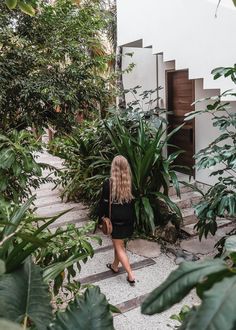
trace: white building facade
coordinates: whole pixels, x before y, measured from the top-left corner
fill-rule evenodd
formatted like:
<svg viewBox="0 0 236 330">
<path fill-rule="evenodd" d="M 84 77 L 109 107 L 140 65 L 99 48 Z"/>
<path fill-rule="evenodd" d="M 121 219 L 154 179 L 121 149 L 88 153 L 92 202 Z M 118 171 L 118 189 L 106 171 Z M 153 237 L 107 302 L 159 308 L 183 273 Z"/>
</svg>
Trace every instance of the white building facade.
<svg viewBox="0 0 236 330">
<path fill-rule="evenodd" d="M 123 56 L 123 69 L 127 68 L 128 64 L 134 62 L 135 66 L 131 73 L 124 74 L 123 78 L 124 88 L 128 89 L 140 85 L 143 90 L 155 89 L 159 86 L 163 87 L 159 92 L 159 106 L 174 112 L 169 118 L 170 126 L 175 127 L 181 123 L 186 113 L 193 110 L 204 109 L 204 102 L 191 106 L 192 101 L 216 95 L 224 91 L 235 87 L 230 79 L 221 78 L 214 81 L 211 71 L 217 67 L 232 67 L 236 62 L 236 44 L 234 40 L 234 31 L 236 31 L 236 9 L 233 5 L 231 0 L 222 0 L 216 16 L 215 16 L 218 0 L 117 0 L 118 40 L 118 45 L 123 47 L 123 53 L 133 53 L 133 57 Z M 173 142 L 187 151 L 179 161 L 185 165 L 194 166 L 193 155 L 206 146 L 216 137 L 218 131 L 212 127 L 210 119 L 206 115 L 197 117 L 192 123 L 187 123 L 175 137 Z M 210 184 L 214 184 L 214 178 L 209 177 L 211 170 L 193 171 L 196 181 Z M 236 111 L 236 99 L 227 99 L 231 101 L 232 111 Z"/>
</svg>

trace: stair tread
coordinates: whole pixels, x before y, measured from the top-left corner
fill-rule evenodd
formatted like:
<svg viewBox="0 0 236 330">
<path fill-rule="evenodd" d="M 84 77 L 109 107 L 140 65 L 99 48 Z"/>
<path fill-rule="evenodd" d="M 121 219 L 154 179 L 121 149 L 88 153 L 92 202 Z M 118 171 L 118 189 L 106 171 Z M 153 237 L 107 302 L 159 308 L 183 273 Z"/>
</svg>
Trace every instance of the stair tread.
<svg viewBox="0 0 236 330">
<path fill-rule="evenodd" d="M 197 197 L 201 197 L 202 196 L 199 192 L 191 191 L 193 192 L 189 192 L 183 193 L 181 194 L 181 198 L 180 198 L 176 195 L 171 196 L 170 198 L 173 202 L 177 202 L 193 198 Z"/>
</svg>

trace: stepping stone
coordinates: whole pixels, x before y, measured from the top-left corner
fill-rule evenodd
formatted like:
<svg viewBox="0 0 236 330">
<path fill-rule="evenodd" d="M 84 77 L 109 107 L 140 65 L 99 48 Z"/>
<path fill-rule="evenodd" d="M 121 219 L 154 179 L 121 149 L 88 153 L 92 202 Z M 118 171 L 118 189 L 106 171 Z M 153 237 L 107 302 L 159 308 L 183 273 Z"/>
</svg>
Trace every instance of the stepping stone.
<svg viewBox="0 0 236 330">
<path fill-rule="evenodd" d="M 160 246 L 159 244 L 155 242 L 151 242 L 146 240 L 141 239 L 137 239 L 135 240 L 131 240 L 127 245 L 127 249 L 133 253 L 137 254 L 138 255 L 150 258 L 154 258 L 159 256 L 161 252 L 160 250 Z"/>
<path fill-rule="evenodd" d="M 210 237 L 206 239 L 204 237 L 200 242 L 198 236 L 187 241 L 183 241 L 180 245 L 182 249 L 187 251 L 191 253 L 198 254 L 207 254 L 212 252 L 216 249 L 214 247 L 218 239 L 214 237 Z"/>
</svg>

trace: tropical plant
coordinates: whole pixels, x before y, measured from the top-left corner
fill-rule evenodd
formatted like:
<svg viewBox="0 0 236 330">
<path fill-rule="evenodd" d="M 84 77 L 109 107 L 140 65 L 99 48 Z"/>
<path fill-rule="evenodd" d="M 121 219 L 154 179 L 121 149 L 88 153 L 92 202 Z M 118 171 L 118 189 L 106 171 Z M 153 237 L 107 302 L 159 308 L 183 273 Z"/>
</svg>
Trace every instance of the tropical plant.
<svg viewBox="0 0 236 330">
<path fill-rule="evenodd" d="M 195 156 L 197 162 L 196 169 L 214 169 L 209 176 L 216 176 L 217 181 L 205 194 L 198 189 L 203 197 L 201 201 L 194 209 L 199 220 L 195 227 L 198 229 L 200 240 L 204 234 L 205 238 L 210 233 L 214 236 L 217 230 L 217 217 L 225 217 L 236 218 L 236 113 L 231 110 L 229 101 L 222 101 L 226 96 L 236 97 L 236 93 L 232 91 L 227 91 L 218 96 L 205 99 L 211 102 L 205 109 L 192 112 L 187 115 L 186 120 L 190 120 L 198 115 L 209 114 L 212 118 L 212 125 L 220 130 L 220 135 L 205 148 L 199 151 Z M 236 84 L 236 65 L 231 68 L 218 68 L 212 71 L 215 79 L 222 76 L 226 77 L 230 77 L 232 81 Z M 202 100 L 196 101 L 201 102 Z M 191 188 L 196 189 L 196 187 Z"/>
<path fill-rule="evenodd" d="M 110 306 L 105 297 L 100 291 L 98 287 L 91 287 L 86 290 L 84 294 L 76 297 L 74 301 L 70 304 L 65 312 L 59 312 L 53 317 L 48 287 L 43 281 L 42 274 L 42 270 L 39 266 L 34 264 L 29 257 L 20 268 L 13 272 L 1 275 L 0 280 L 0 293 L 1 297 L 0 304 L 0 317 L 22 324 L 22 329 L 37 329 L 41 330 L 52 329 L 62 329 L 67 330 L 78 329 L 113 330 L 113 321 L 111 313 L 113 306 Z"/>
<path fill-rule="evenodd" d="M 62 215 L 68 211 L 66 211 L 56 216 L 47 219 L 37 218 L 30 213 L 29 209 L 35 197 L 32 197 L 22 205 L 17 205 L 12 203 L 8 203 L 4 200 L 0 200 L 0 257 L 5 263 L 7 273 L 17 269 L 25 260 L 28 257 L 40 248 L 45 248 L 52 238 L 62 234 L 62 230 L 44 237 L 45 233 L 44 232 L 47 227 L 58 219 Z"/>
<path fill-rule="evenodd" d="M 165 281 L 149 295 L 142 305 L 142 313 L 150 315 L 163 312 L 182 300 L 191 290 L 196 289 L 197 294 L 201 300 L 201 304 L 193 307 L 184 320 L 180 329 L 196 330 L 201 329 L 231 330 L 235 329 L 236 319 L 236 312 L 235 314 L 236 304 L 235 298 L 236 290 L 236 236 L 232 236 L 226 240 L 224 252 L 224 260 L 219 258 L 197 262 L 184 262 L 179 266 L 177 270 L 173 271 Z"/>
<path fill-rule="evenodd" d="M 139 232 L 151 233 L 154 232 L 156 225 L 161 224 L 160 209 L 160 204 L 157 200 L 162 200 L 176 216 L 174 220 L 175 224 L 178 224 L 177 218 L 182 219 L 181 213 L 177 206 L 168 198 L 168 191 L 171 179 L 178 195 L 180 196 L 179 186 L 177 176 L 174 170 L 173 162 L 183 150 L 178 150 L 165 158 L 162 151 L 167 144 L 170 138 L 180 127 L 177 128 L 165 136 L 166 132 L 161 121 L 159 126 L 154 133 L 152 128 L 145 124 L 142 119 L 139 119 L 136 126 L 131 131 L 124 127 L 117 116 L 114 121 L 115 125 L 110 125 L 109 122 L 105 123 L 107 130 L 113 146 L 115 147 L 116 153 L 120 154 L 127 158 L 131 167 L 133 182 L 133 188 L 135 199 L 136 216 L 137 220 L 136 225 Z"/>
<path fill-rule="evenodd" d="M 69 131 L 74 123 L 76 114 L 80 111 L 89 114 L 94 112 L 98 114 L 101 108 L 107 107 L 113 94 L 113 88 L 109 81 L 109 76 L 105 74 L 111 56 L 106 54 L 102 40 L 101 35 L 107 24 L 106 16 L 96 1 L 85 1 L 79 7 L 73 0 L 60 0 L 52 3 L 45 1 L 34 1 L 38 7 L 37 14 L 33 17 L 17 12 L 8 10 L 4 4 L 0 4 L 2 11 L 0 17 L 0 35 L 1 53 L 0 62 L 1 68 L 0 87 L 1 91 L 0 102 L 0 112 L 1 120 L 0 127 L 5 130 L 11 128 L 23 129 L 29 126 L 38 129 L 52 125 L 56 130 Z"/>
<path fill-rule="evenodd" d="M 40 187 L 40 184 L 54 181 L 50 176 L 44 177 L 42 170 L 51 168 L 50 169 L 55 171 L 55 168 L 44 163 L 37 162 L 37 158 L 40 152 L 42 152 L 43 147 L 41 143 L 37 141 L 31 132 L 24 130 L 19 132 L 16 130 L 12 130 L 3 134 L 0 130 L 0 189 L 1 197 L 8 201 L 13 201 L 18 203 L 32 195 L 32 190 Z"/>
<path fill-rule="evenodd" d="M 45 282 L 49 282 L 53 280 L 53 285 L 54 293 L 58 293 L 63 286 L 63 283 L 66 283 L 66 290 L 70 289 L 70 284 L 74 282 L 75 277 L 81 269 L 81 262 L 86 263 L 89 257 L 92 258 L 94 254 L 94 250 L 90 242 L 91 240 L 95 240 L 101 245 L 101 238 L 89 235 L 94 231 L 94 222 L 91 222 L 81 228 L 77 228 L 74 224 L 68 225 L 65 231 L 62 231 L 59 227 L 53 235 L 49 229 L 44 235 L 43 239 L 47 241 L 49 236 L 51 238 L 47 245 L 36 251 L 35 256 L 35 262 L 43 268 L 43 278 Z M 72 285 L 71 289 L 73 289 Z"/>
<path fill-rule="evenodd" d="M 76 298 L 74 302 L 70 303 L 66 311 L 64 312 L 58 312 L 55 319 L 49 329 L 56 330 L 69 330 L 76 329 L 113 330 L 113 320 L 112 316 L 111 311 L 114 311 L 113 306 L 109 305 L 107 301 L 105 296 L 101 293 L 99 287 L 91 287 L 86 290 L 84 295 Z M 117 308 L 115 311 L 117 312 Z"/>
<path fill-rule="evenodd" d="M 5 2 L 8 8 L 10 9 L 14 9 L 18 7 L 22 12 L 31 16 L 34 16 L 35 14 L 35 10 L 33 5 L 32 7 L 32 2 L 34 1 L 16 0 L 5 0 Z"/>
<path fill-rule="evenodd" d="M 52 312 L 50 304 L 50 298 L 47 285 L 42 282 L 42 272 L 39 266 L 35 265 L 29 258 L 24 264 L 24 265 L 15 271 L 4 275 L 0 279 L 0 293 L 1 297 L 0 306 L 0 317 L 4 317 L 9 320 L 24 324 L 23 325 L 23 329 L 30 327 L 33 323 L 37 329 L 46 329 L 52 318 Z"/>
<path fill-rule="evenodd" d="M 98 202 L 101 186 L 101 182 L 109 172 L 109 160 L 111 160 L 115 151 L 107 134 L 103 121 L 99 120 L 94 121 L 84 121 L 80 126 L 73 130 L 73 134 L 63 136 L 54 139 L 49 146 L 49 149 L 51 153 L 64 159 L 64 167 L 59 173 L 60 184 L 65 188 L 61 196 L 69 200 L 84 200 L 90 204 Z M 104 167 L 99 167 L 100 157 L 107 159 L 107 165 Z M 93 176 L 93 180 L 89 179 Z M 97 160 L 97 163 L 93 163 Z"/>
</svg>

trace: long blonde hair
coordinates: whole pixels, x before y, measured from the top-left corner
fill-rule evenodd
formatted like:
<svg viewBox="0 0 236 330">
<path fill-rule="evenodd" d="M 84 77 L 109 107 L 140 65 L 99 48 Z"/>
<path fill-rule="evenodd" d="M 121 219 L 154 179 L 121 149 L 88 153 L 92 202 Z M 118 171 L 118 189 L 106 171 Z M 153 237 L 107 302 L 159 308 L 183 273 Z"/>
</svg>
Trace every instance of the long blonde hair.
<svg viewBox="0 0 236 330">
<path fill-rule="evenodd" d="M 119 155 L 115 157 L 114 158 L 111 165 L 111 169 L 112 191 L 112 202 L 122 203 L 126 202 L 130 202 L 133 198 L 131 190 L 132 189 L 131 172 L 129 164 L 126 158 L 120 155 Z"/>
</svg>

